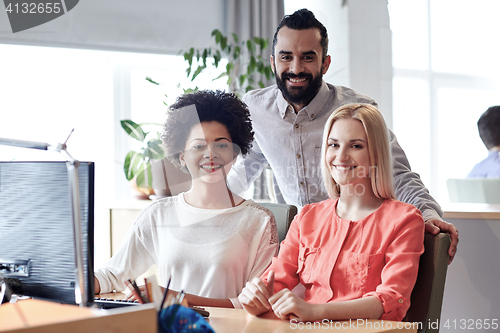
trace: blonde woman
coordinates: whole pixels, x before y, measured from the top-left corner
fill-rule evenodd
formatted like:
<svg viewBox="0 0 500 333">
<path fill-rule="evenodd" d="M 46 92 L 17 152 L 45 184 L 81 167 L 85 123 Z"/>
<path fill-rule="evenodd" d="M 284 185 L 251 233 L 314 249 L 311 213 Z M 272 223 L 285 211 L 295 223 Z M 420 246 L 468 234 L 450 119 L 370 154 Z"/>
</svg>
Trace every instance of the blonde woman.
<svg viewBox="0 0 500 333">
<path fill-rule="evenodd" d="M 396 200 L 393 188 L 391 161 L 387 129 L 381 113 L 373 105 L 347 104 L 334 111 L 325 125 L 322 146 L 322 175 L 324 184 L 330 198 L 321 202 L 305 206 L 295 218 L 282 244 L 278 255 L 263 275 L 248 282 L 239 297 L 240 302 L 248 313 L 256 315 L 272 310 L 279 318 L 309 321 L 328 319 L 341 320 L 366 318 L 402 321 L 410 304 L 410 295 L 417 277 L 419 258 L 423 251 L 424 222 L 421 213 L 413 206 Z M 304 300 L 290 291 L 299 283 L 305 286 Z"/>
</svg>

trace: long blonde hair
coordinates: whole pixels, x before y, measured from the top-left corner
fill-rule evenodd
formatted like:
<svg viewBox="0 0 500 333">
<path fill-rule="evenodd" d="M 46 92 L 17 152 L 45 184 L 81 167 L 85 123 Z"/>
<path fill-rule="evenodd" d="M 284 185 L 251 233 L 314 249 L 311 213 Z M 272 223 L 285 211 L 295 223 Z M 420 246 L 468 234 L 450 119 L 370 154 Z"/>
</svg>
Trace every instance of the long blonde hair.
<svg viewBox="0 0 500 333">
<path fill-rule="evenodd" d="M 395 199 L 393 183 L 392 164 L 392 159 L 389 144 L 388 131 L 382 115 L 375 106 L 368 104 L 364 104 L 350 103 L 337 108 L 329 117 L 325 125 L 323 134 L 321 154 L 321 169 L 324 186 L 331 199 L 340 196 L 340 188 L 331 175 L 326 160 L 326 154 L 328 146 L 328 140 L 329 134 L 334 122 L 339 119 L 358 119 L 362 124 L 367 136 L 370 165 L 369 176 L 371 179 L 372 190 L 376 197 L 386 199 Z"/>
</svg>

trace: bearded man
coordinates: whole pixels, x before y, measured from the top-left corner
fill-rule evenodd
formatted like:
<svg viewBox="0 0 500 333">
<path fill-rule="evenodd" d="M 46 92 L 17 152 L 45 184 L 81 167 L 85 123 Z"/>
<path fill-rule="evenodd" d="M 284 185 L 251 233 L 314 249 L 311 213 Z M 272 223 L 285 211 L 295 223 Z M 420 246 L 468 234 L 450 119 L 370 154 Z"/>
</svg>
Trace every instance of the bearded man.
<svg viewBox="0 0 500 333">
<path fill-rule="evenodd" d="M 305 8 L 283 18 L 274 35 L 271 65 L 276 78 L 276 85 L 248 92 L 243 98 L 250 110 L 255 136 L 252 151 L 243 159 L 239 159 L 228 176 L 228 183 L 232 191 L 240 193 L 247 189 L 269 163 L 273 171 L 278 202 L 294 205 L 300 209 L 304 205 L 325 200 L 328 196 L 322 185 L 320 169 L 321 145 L 325 121 L 334 110 L 347 103 L 365 103 L 377 105 L 374 100 L 346 87 L 332 85 L 323 81 L 323 76 L 327 71 L 332 60 L 328 53 L 328 37 L 326 28 L 316 19 L 313 13 Z M 426 223 L 426 231 L 435 234 L 441 231 L 449 233 L 452 240 L 449 252 L 451 262 L 455 254 L 458 241 L 458 232 L 453 224 L 445 222 L 442 218 L 443 213 L 439 205 L 429 193 L 418 175 L 411 171 L 409 163 L 394 134 L 389 130 L 389 136 L 393 161 L 395 191 L 398 200 L 414 205 L 421 211 Z"/>
</svg>

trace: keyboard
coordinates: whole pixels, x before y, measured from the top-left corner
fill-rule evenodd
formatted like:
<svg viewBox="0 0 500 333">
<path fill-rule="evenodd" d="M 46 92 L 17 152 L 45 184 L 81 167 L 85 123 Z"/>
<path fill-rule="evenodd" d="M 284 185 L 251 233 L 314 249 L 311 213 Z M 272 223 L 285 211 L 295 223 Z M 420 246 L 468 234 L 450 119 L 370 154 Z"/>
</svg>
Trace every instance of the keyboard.
<svg viewBox="0 0 500 333">
<path fill-rule="evenodd" d="M 101 298 L 95 297 L 94 299 L 94 303 L 98 308 L 103 309 L 109 309 L 128 306 L 136 306 L 141 304 L 137 302 L 139 301 L 125 300 L 121 300 L 105 298 Z"/>
<path fill-rule="evenodd" d="M 129 306 L 135 306 L 140 305 L 142 304 L 137 301 L 125 300 L 109 299 L 96 297 L 94 299 L 94 303 L 98 308 L 103 309 L 110 309 Z M 207 317 L 209 317 L 210 313 L 203 308 L 197 307 L 190 307 L 190 308 L 198 313 L 202 316 L 206 318 Z"/>
</svg>

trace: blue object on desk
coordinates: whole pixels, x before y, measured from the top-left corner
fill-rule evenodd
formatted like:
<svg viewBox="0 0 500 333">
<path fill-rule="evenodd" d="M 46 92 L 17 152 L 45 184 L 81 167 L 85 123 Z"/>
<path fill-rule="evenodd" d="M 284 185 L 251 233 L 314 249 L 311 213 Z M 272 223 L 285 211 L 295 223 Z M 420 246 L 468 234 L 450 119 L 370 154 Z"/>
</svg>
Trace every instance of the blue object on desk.
<svg viewBox="0 0 500 333">
<path fill-rule="evenodd" d="M 178 304 L 174 304 L 160 311 L 158 315 L 158 327 L 159 333 L 176 333 L 199 332 L 215 333 L 211 326 L 208 323 L 205 318 L 193 310 Z"/>
</svg>

